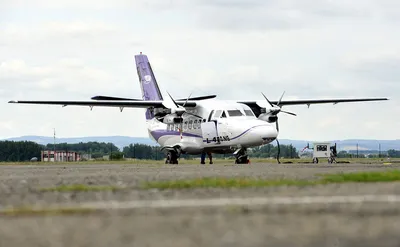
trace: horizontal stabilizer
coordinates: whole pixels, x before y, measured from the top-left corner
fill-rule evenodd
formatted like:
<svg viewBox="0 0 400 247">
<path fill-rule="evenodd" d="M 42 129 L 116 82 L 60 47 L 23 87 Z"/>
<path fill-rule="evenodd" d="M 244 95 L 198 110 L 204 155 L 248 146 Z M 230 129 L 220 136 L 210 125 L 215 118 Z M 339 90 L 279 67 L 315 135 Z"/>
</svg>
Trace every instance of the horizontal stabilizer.
<svg viewBox="0 0 400 247">
<path fill-rule="evenodd" d="M 109 96 L 95 96 L 90 99 L 95 100 L 99 100 L 116 101 L 144 101 L 140 99 L 125 98 Z M 216 97 L 216 95 L 208 95 L 204 96 L 192 97 L 187 100 L 189 100 L 193 101 L 198 100 L 200 101 L 201 100 L 211 99 Z M 179 99 L 176 101 L 185 101 L 188 99 L 184 98 L 186 99 Z"/>
<path fill-rule="evenodd" d="M 117 101 L 144 101 L 141 99 L 123 98 L 119 97 L 105 96 L 95 96 L 90 99 L 95 100 L 100 100 Z"/>
<path fill-rule="evenodd" d="M 202 100 L 211 99 L 216 97 L 216 95 L 205 95 L 207 96 L 204 96 L 192 97 L 188 99 L 194 101 L 197 100 Z M 176 101 L 186 101 L 186 99 L 179 99 Z"/>
</svg>

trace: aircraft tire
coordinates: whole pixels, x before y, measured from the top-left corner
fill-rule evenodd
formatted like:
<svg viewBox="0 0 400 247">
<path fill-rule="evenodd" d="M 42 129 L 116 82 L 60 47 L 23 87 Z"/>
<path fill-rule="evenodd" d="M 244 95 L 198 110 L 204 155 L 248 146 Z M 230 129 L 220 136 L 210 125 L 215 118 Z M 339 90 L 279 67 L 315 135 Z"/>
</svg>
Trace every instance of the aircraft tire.
<svg viewBox="0 0 400 247">
<path fill-rule="evenodd" d="M 235 164 L 248 164 L 249 162 L 249 160 L 247 156 L 242 157 L 238 158 L 235 160 Z"/>
</svg>

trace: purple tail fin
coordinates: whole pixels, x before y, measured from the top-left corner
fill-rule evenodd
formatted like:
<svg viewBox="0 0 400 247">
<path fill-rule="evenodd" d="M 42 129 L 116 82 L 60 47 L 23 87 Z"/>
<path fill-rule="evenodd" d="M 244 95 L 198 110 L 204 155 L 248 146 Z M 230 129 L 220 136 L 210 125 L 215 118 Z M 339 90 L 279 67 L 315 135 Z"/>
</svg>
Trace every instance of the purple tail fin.
<svg viewBox="0 0 400 247">
<path fill-rule="evenodd" d="M 138 76 L 141 87 L 143 100 L 149 101 L 156 100 L 163 100 L 163 98 L 159 88 L 155 77 L 147 56 L 140 53 L 140 55 L 135 55 L 135 59 Z M 154 117 L 154 115 L 148 109 L 146 112 L 146 119 L 150 119 Z"/>
</svg>

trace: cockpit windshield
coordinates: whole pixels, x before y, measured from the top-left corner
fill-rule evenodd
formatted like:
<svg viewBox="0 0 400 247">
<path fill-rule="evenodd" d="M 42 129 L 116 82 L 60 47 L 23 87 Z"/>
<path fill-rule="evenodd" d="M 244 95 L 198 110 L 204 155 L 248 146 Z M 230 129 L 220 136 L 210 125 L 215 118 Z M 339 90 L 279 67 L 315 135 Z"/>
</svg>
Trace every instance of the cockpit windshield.
<svg viewBox="0 0 400 247">
<path fill-rule="evenodd" d="M 239 110 L 227 110 L 229 116 L 232 117 L 240 116 L 244 116 L 242 112 Z"/>
<path fill-rule="evenodd" d="M 244 117 L 242 116 L 251 117 L 255 117 L 255 116 L 251 109 L 241 109 L 235 108 L 237 109 L 224 109 L 226 110 L 220 109 L 211 110 L 208 122 L 209 121 L 212 119 L 226 118 L 231 117 Z"/>
<path fill-rule="evenodd" d="M 247 117 L 248 116 L 254 116 L 253 112 L 250 110 L 244 110 L 244 111 Z"/>
</svg>

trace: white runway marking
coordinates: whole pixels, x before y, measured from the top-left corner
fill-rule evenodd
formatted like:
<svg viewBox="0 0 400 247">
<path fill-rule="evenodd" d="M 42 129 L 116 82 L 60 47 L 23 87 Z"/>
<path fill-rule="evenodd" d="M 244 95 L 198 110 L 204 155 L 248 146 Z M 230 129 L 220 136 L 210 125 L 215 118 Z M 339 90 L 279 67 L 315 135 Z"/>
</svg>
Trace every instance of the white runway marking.
<svg viewBox="0 0 400 247">
<path fill-rule="evenodd" d="M 291 197 L 264 197 L 242 198 L 219 198 L 203 199 L 153 200 L 123 201 L 109 201 L 89 202 L 43 206 L 36 206 L 31 209 L 34 210 L 48 210 L 71 209 L 111 210 L 126 209 L 143 209 L 150 208 L 157 209 L 180 208 L 207 207 L 211 207 L 230 206 L 234 205 L 239 206 L 257 206 L 280 205 L 322 204 L 341 204 L 364 203 L 400 203 L 400 195 L 348 195 L 346 196 L 313 196 Z M 0 208 L 0 214 L 5 211 L 10 210 L 10 207 Z"/>
<path fill-rule="evenodd" d="M 43 206 L 39 206 L 33 207 L 33 210 L 71 209 L 111 210 L 126 209 L 143 209 L 150 208 L 157 209 L 180 208 L 206 207 L 237 206 L 257 206 L 280 205 L 322 204 L 341 204 L 364 203 L 400 203 L 400 195 L 348 195 L 346 196 L 313 196 L 291 197 L 264 197 L 242 198 L 216 198 L 202 199 L 152 200 L 124 201 L 109 201 L 89 202 Z M 2 208 L 0 210 L 0 214 L 6 208 Z"/>
<path fill-rule="evenodd" d="M 92 209 L 128 209 L 151 208 L 172 208 L 195 207 L 215 207 L 233 205 L 241 206 L 274 205 L 284 205 L 307 204 L 332 204 L 345 203 L 349 204 L 354 203 L 380 202 L 395 203 L 400 203 L 400 195 L 351 195 L 349 196 L 315 196 L 293 197 L 272 197 L 236 198 L 224 198 L 202 199 L 167 200 L 132 201 L 124 202 L 117 201 L 99 202 L 93 202 L 80 204 L 80 207 Z"/>
</svg>

